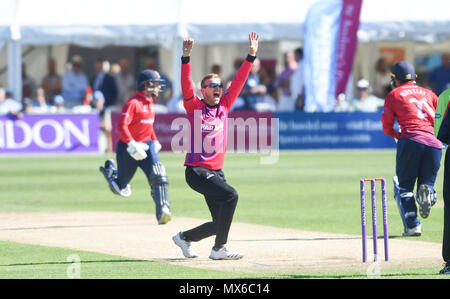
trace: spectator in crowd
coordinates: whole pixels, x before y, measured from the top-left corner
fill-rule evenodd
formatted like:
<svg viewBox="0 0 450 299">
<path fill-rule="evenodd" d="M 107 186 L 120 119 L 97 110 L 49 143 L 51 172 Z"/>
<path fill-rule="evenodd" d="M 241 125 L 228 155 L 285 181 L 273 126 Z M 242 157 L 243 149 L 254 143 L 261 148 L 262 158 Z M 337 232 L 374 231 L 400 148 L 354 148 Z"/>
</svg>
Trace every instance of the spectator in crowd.
<svg viewBox="0 0 450 299">
<path fill-rule="evenodd" d="M 112 138 L 111 134 L 112 130 L 111 115 L 111 110 L 104 110 L 105 98 L 101 91 L 94 91 L 92 98 L 92 112 L 96 112 L 99 113 L 100 119 L 100 127 L 101 133 L 99 137 L 99 142 L 100 148 L 102 152 L 112 153 L 113 151 Z"/>
<path fill-rule="evenodd" d="M 56 65 L 55 60 L 51 58 L 48 62 L 48 71 L 47 75 L 43 78 L 41 85 L 41 86 L 44 90 L 46 97 L 46 101 L 50 104 L 52 100 L 56 95 L 61 94 L 62 83 L 62 79 L 60 75 L 56 72 Z"/>
<path fill-rule="evenodd" d="M 260 74 L 259 72 L 260 78 L 260 82 L 267 87 L 267 95 L 275 100 L 276 102 L 278 98 L 277 91 L 277 90 L 275 86 L 276 75 L 274 69 L 270 67 L 261 67 Z"/>
<path fill-rule="evenodd" d="M 85 96 L 80 105 L 77 105 L 71 108 L 71 112 L 74 113 L 91 113 L 93 108 L 94 97 L 94 93 L 91 87 L 92 86 L 88 86 L 85 92 Z"/>
<path fill-rule="evenodd" d="M 42 88 L 38 88 L 37 91 L 36 100 L 32 102 L 29 112 L 30 113 L 40 114 L 49 113 L 50 111 L 50 106 L 47 104 L 45 90 Z"/>
<path fill-rule="evenodd" d="M 164 80 L 164 88 L 156 100 L 155 104 L 160 104 L 165 105 L 172 96 L 173 92 L 173 88 L 172 81 L 168 78 L 169 77 L 160 70 L 156 59 L 152 57 L 148 57 L 146 61 L 146 68 L 152 70 L 157 71 L 160 75 L 161 79 Z"/>
<path fill-rule="evenodd" d="M 92 106 L 92 111 L 98 112 L 102 117 L 104 109 L 104 107 L 106 100 L 105 96 L 104 95 L 101 91 L 98 90 L 94 92 L 92 99 L 91 108 Z"/>
<path fill-rule="evenodd" d="M 350 111 L 366 112 L 375 112 L 380 111 L 384 104 L 384 100 L 375 96 L 375 95 L 371 94 L 371 88 L 368 80 L 363 78 L 357 82 L 357 92 L 358 94 L 350 103 L 351 106 Z"/>
<path fill-rule="evenodd" d="M 53 100 L 53 104 L 50 108 L 50 112 L 53 113 L 68 113 L 71 111 L 64 107 L 64 100 L 63 96 L 59 95 L 56 95 Z"/>
<path fill-rule="evenodd" d="M 211 69 L 211 73 L 216 74 L 220 76 L 221 76 L 222 68 L 222 66 L 218 64 L 213 64 L 215 65 L 212 65 Z"/>
<path fill-rule="evenodd" d="M 252 66 L 250 73 L 241 93 L 241 97 L 244 99 L 245 103 L 244 109 L 249 110 L 261 111 L 266 111 L 276 109 L 276 102 L 274 99 L 267 95 L 267 88 L 261 81 L 260 75 L 261 65 L 259 58 L 256 58 Z"/>
<path fill-rule="evenodd" d="M 0 88 L 0 115 L 12 115 L 21 118 L 23 115 L 22 110 L 23 106 L 20 102 L 13 99 L 13 97 L 12 92 L 9 91 L 2 88 Z"/>
<path fill-rule="evenodd" d="M 110 63 L 103 59 L 97 59 L 95 66 L 95 71 L 96 73 L 93 79 L 92 83 L 92 87 L 93 91 L 101 91 L 105 98 L 105 105 L 104 103 L 105 108 L 115 106 L 118 94 L 118 90 L 115 78 L 110 74 L 109 75 L 110 69 Z"/>
<path fill-rule="evenodd" d="M 64 104 L 66 108 L 71 108 L 77 105 L 81 105 L 82 101 L 85 97 L 86 88 L 90 85 L 87 77 L 82 70 L 82 59 L 80 55 L 76 55 L 72 57 L 71 64 L 71 69 L 63 75 L 62 82 L 62 95 Z"/>
<path fill-rule="evenodd" d="M 349 101 L 347 101 L 345 93 L 342 93 L 338 95 L 335 103 L 334 112 L 350 112 L 352 111 L 352 107 L 350 105 Z"/>
<path fill-rule="evenodd" d="M 37 86 L 34 80 L 27 75 L 27 71 L 26 66 L 25 64 L 22 64 L 22 98 L 31 100 L 31 99 L 35 98 L 36 94 Z"/>
<path fill-rule="evenodd" d="M 391 89 L 390 80 L 391 82 L 390 73 L 390 67 L 387 61 L 384 57 L 380 57 L 377 61 L 375 67 L 375 77 L 373 87 L 373 91 L 374 95 L 380 98 L 384 99 Z"/>
<path fill-rule="evenodd" d="M 294 99 L 295 103 L 296 110 L 303 111 L 304 109 L 304 92 L 305 94 L 304 85 L 304 79 L 303 56 L 303 48 L 297 48 L 294 52 L 296 63 L 297 61 L 297 68 L 291 77 L 290 81 L 290 85 L 291 97 Z"/>
<path fill-rule="evenodd" d="M 295 58 L 296 58 L 293 51 L 289 51 L 284 54 L 284 68 L 280 74 L 277 77 L 274 83 L 274 85 L 277 89 L 281 89 L 281 94 L 279 98 L 278 105 L 278 111 L 294 111 L 296 104 L 294 99 L 291 94 L 290 80 L 295 71 L 298 67 L 298 63 Z"/>
<path fill-rule="evenodd" d="M 118 91 L 118 97 L 117 104 L 121 109 L 125 102 L 135 94 L 135 79 L 133 75 L 129 69 L 129 61 L 126 58 L 120 59 L 119 64 L 120 69 L 115 75 Z"/>
<path fill-rule="evenodd" d="M 22 102 L 22 110 L 21 112 L 25 114 L 31 114 L 32 112 L 33 104 L 33 100 L 27 97 L 28 98 L 24 98 Z"/>
<path fill-rule="evenodd" d="M 441 57 L 442 61 L 442 66 L 438 67 L 431 72 L 429 77 L 429 81 L 434 92 L 438 95 L 439 95 L 448 88 L 449 88 L 450 80 L 450 52 L 446 53 L 443 53 Z"/>
</svg>

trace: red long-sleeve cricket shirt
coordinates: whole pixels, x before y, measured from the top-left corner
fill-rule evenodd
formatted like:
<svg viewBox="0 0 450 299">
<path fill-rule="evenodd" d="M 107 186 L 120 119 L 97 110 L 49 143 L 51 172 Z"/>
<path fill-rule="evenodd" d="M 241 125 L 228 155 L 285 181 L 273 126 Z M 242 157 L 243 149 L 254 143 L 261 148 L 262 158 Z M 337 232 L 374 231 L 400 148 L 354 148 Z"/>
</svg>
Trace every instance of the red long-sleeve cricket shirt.
<svg viewBox="0 0 450 299">
<path fill-rule="evenodd" d="M 195 95 L 195 90 L 191 75 L 191 64 L 188 58 L 182 58 L 181 81 L 182 93 L 184 106 L 187 113 L 191 128 L 190 145 L 190 149 L 186 155 L 184 166 L 200 166 L 212 170 L 218 170 L 223 168 L 225 154 L 227 143 L 227 121 L 228 113 L 241 91 L 246 81 L 251 69 L 253 62 L 256 57 L 250 55 L 244 61 L 231 83 L 228 89 L 224 91 L 218 105 L 211 107 Z"/>
<path fill-rule="evenodd" d="M 406 138 L 436 148 L 442 148 L 442 143 L 435 137 L 434 130 L 434 125 L 435 113 L 438 101 L 438 98 L 432 91 L 417 85 L 413 81 L 402 85 L 394 89 L 386 97 L 382 117 L 383 130 L 387 135 L 397 139 L 402 138 Z M 402 132 L 400 133 L 393 129 L 396 118 Z"/>
<path fill-rule="evenodd" d="M 135 95 L 126 102 L 122 109 L 117 128 L 119 132 L 119 137 L 122 142 L 127 143 L 133 139 L 137 142 L 146 142 L 152 139 L 153 141 L 157 140 L 153 124 L 155 120 L 155 115 L 154 102 L 152 97 L 147 97 L 144 93 L 137 91 Z"/>
</svg>

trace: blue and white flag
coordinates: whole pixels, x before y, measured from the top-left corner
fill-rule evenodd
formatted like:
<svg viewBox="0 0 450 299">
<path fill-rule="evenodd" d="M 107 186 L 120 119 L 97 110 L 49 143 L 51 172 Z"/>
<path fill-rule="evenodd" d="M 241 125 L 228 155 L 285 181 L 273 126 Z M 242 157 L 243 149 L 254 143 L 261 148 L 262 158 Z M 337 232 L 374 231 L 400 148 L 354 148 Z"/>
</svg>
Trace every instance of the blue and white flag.
<svg viewBox="0 0 450 299">
<path fill-rule="evenodd" d="M 339 33 L 340 18 L 342 10 L 342 0 L 323 0 L 315 3 L 311 6 L 307 14 L 305 22 L 304 57 L 305 81 L 305 112 L 330 112 L 334 110 L 336 83 L 336 63 L 337 41 Z"/>
<path fill-rule="evenodd" d="M 338 94 L 344 92 L 350 75 L 357 43 L 357 32 L 359 25 L 359 19 L 362 0 L 319 0 L 310 7 L 305 20 L 304 57 L 305 87 L 305 112 L 330 112 L 334 110 L 335 102 Z"/>
</svg>

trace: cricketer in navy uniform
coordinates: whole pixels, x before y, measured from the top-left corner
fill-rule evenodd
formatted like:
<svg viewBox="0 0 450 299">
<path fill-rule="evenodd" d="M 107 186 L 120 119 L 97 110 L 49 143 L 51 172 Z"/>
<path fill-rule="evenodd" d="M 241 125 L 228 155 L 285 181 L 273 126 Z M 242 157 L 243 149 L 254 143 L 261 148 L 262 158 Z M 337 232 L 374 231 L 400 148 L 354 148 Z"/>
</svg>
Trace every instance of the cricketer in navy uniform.
<svg viewBox="0 0 450 299">
<path fill-rule="evenodd" d="M 396 200 L 404 227 L 403 236 L 420 236 L 423 228 L 417 215 L 417 208 L 414 198 L 413 190 L 417 180 L 417 193 L 416 200 L 419 205 L 419 211 L 422 218 L 428 218 L 432 206 L 436 203 L 437 197 L 434 186 L 440 164 L 442 148 L 442 143 L 434 136 L 434 121 L 438 98 L 432 91 L 417 85 L 415 81 L 416 75 L 413 65 L 406 61 L 399 61 L 392 69 L 391 78 L 394 89 L 386 96 L 382 117 L 383 130 L 389 136 L 398 139 L 396 157 L 396 175 L 394 179 L 394 196 Z M 393 128 L 396 119 L 400 127 L 400 132 Z"/>
<path fill-rule="evenodd" d="M 151 195 L 155 203 L 156 211 L 156 217 L 159 224 L 165 224 L 171 220 L 170 205 L 168 191 L 168 177 L 164 166 L 157 154 L 162 145 L 158 142 L 153 125 L 155 118 L 154 99 L 156 99 L 163 86 L 163 81 L 160 77 L 159 73 L 153 70 L 145 70 L 139 74 L 137 81 L 137 91 L 135 95 L 126 102 L 122 110 L 117 128 L 119 132 L 120 139 L 118 142 L 116 151 L 117 169 L 115 167 L 113 160 L 106 160 L 104 167 L 100 167 L 100 171 L 103 173 L 109 185 L 111 191 L 115 194 L 128 198 L 131 194 L 130 182 L 139 166 L 143 170 L 149 182 L 151 189 Z"/>
</svg>

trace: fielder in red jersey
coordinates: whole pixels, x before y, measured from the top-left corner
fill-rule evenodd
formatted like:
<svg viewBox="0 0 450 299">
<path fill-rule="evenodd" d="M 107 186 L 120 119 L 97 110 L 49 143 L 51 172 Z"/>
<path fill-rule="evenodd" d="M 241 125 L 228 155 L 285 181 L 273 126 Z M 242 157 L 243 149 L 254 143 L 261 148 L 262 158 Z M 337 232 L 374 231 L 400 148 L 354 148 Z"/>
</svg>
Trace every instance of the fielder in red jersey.
<svg viewBox="0 0 450 299">
<path fill-rule="evenodd" d="M 225 247 L 232 220 L 238 199 L 238 193 L 232 186 L 228 185 L 222 170 L 226 146 L 227 137 L 226 133 L 228 112 L 241 91 L 248 77 L 258 49 L 259 35 L 251 32 L 249 36 L 250 49 L 249 54 L 232 81 L 230 87 L 224 92 L 220 77 L 216 74 L 210 74 L 204 77 L 201 83 L 203 99 L 198 98 L 195 94 L 191 76 L 190 56 L 194 43 L 193 39 L 188 39 L 183 42 L 183 51 L 181 81 L 184 104 L 191 126 L 191 148 L 187 154 L 185 163 L 186 169 L 185 174 L 187 183 L 190 187 L 204 196 L 212 216 L 212 220 L 193 229 L 181 232 L 173 236 L 173 240 L 182 250 L 183 255 L 188 258 L 194 258 L 198 256 L 191 247 L 191 241 L 196 242 L 208 237 L 215 235 L 215 243 L 209 258 L 215 260 L 243 258 L 242 254 L 230 251 Z"/>
<path fill-rule="evenodd" d="M 168 179 L 164 165 L 160 160 L 157 153 L 162 148 L 156 137 L 153 125 L 155 120 L 154 98 L 158 97 L 162 84 L 159 73 L 153 70 L 145 70 L 139 74 L 137 82 L 137 91 L 135 95 L 124 104 L 117 127 L 120 139 L 117 145 L 116 153 L 117 169 L 115 168 L 114 161 L 110 160 L 106 161 L 104 167 L 99 167 L 108 183 L 111 190 L 114 194 L 126 197 L 131 196 L 130 182 L 134 175 L 138 167 L 142 169 L 146 175 L 151 188 L 151 195 L 155 203 L 156 211 L 155 215 L 159 224 L 165 224 L 171 220 L 170 206 L 168 192 Z"/>
<path fill-rule="evenodd" d="M 416 77 L 414 67 L 406 61 L 401 61 L 393 67 L 391 75 L 394 88 L 386 97 L 382 117 L 383 130 L 388 135 L 398 140 L 397 144 L 396 165 L 396 175 L 394 179 L 394 192 L 404 227 L 404 236 L 417 236 L 422 234 L 421 222 L 417 216 L 417 208 L 414 198 L 414 187 L 417 179 L 417 192 L 416 199 L 419 206 L 419 211 L 422 218 L 428 217 L 432 205 L 436 202 L 437 198 L 434 186 L 442 153 L 442 144 L 434 135 L 434 121 L 438 98 L 432 91 L 417 85 L 415 81 Z M 399 124 L 399 131 L 394 129 L 395 121 Z"/>
<path fill-rule="evenodd" d="M 135 95 L 125 103 L 122 109 L 117 128 L 119 133 L 119 137 L 121 141 L 127 144 L 132 140 L 139 142 L 145 142 L 149 140 L 157 141 L 157 140 L 153 125 L 155 120 L 154 102 L 152 97 L 149 97 L 142 92 L 137 91 Z"/>
</svg>

